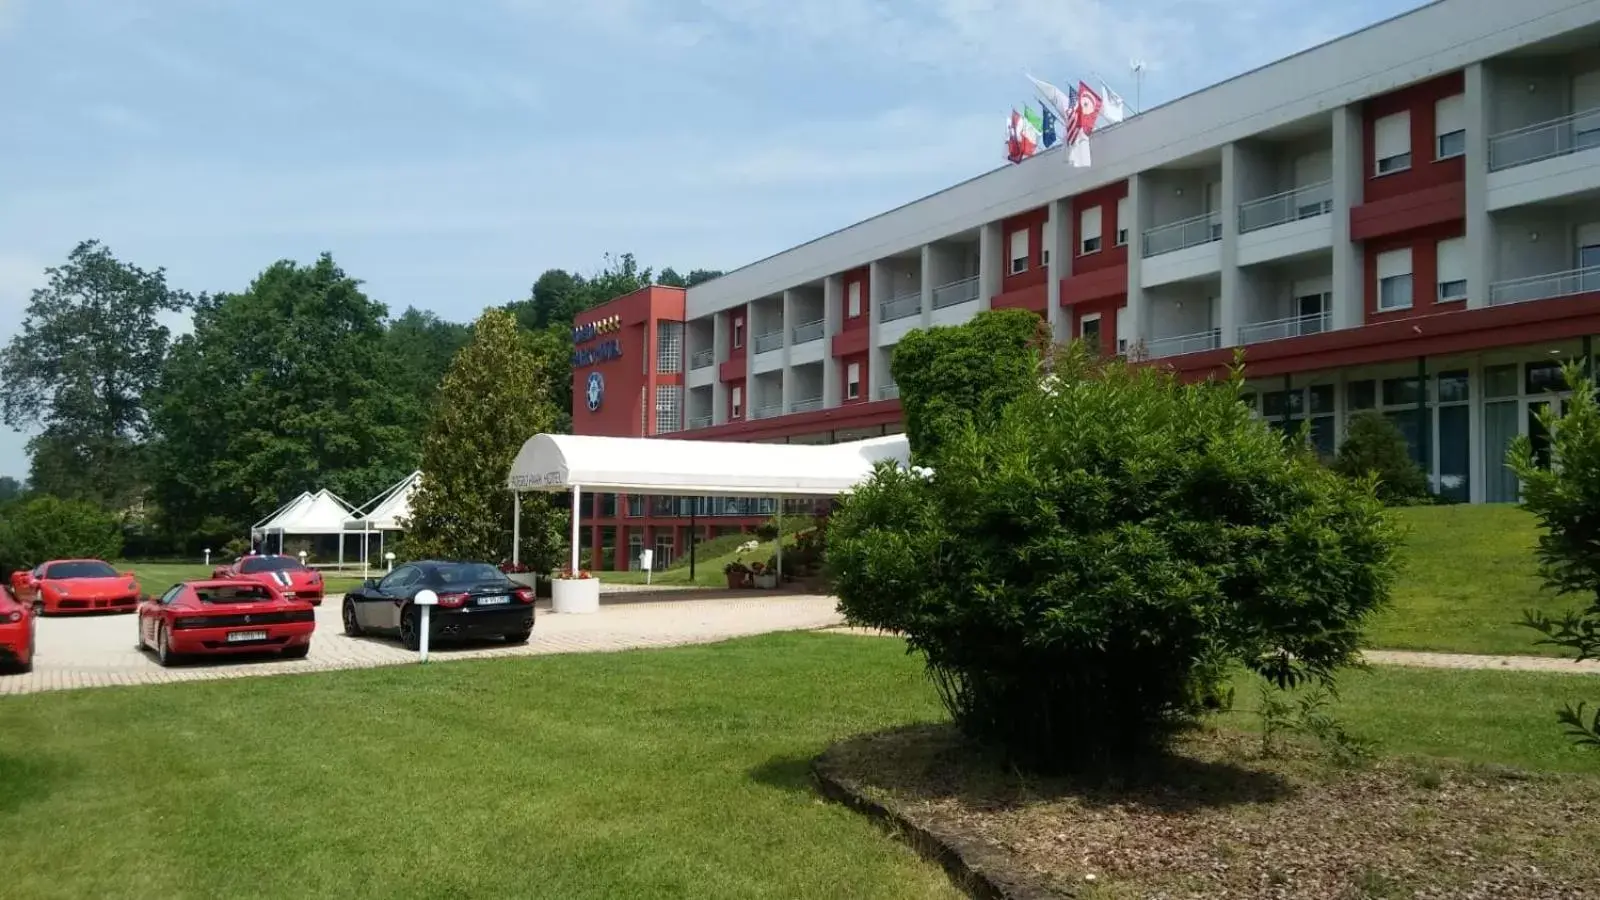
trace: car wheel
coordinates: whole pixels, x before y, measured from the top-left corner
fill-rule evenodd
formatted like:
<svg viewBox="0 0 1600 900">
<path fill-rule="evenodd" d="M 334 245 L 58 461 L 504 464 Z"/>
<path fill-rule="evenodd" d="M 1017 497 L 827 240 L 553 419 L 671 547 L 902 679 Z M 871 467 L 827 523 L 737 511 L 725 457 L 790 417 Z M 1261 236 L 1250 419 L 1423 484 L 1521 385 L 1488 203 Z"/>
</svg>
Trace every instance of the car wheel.
<svg viewBox="0 0 1600 900">
<path fill-rule="evenodd" d="M 525 644 L 530 638 L 532 633 L 530 629 L 506 634 L 504 636 L 505 641 L 509 644 Z"/>
<path fill-rule="evenodd" d="M 37 654 L 36 626 L 37 619 L 35 618 L 30 622 L 29 645 L 29 656 L 28 661 L 18 667 L 19 674 L 27 674 L 32 672 L 34 668 L 34 664 Z"/>
<path fill-rule="evenodd" d="M 32 606 L 33 612 L 35 616 L 41 616 L 45 614 L 45 605 L 42 599 L 36 599 L 33 601 Z"/>
<path fill-rule="evenodd" d="M 175 656 L 170 649 L 167 626 L 163 624 L 158 627 L 156 639 L 156 654 L 158 664 L 164 667 L 171 667 L 175 661 Z"/>
<path fill-rule="evenodd" d="M 402 611 L 400 622 L 400 636 L 402 644 L 406 649 L 414 651 L 420 650 L 420 641 L 418 615 L 416 607 L 409 607 Z"/>
<path fill-rule="evenodd" d="M 288 648 L 282 652 L 281 658 L 288 660 L 305 659 L 309 653 L 310 647 L 310 643 Z"/>
<path fill-rule="evenodd" d="M 348 598 L 343 601 L 341 616 L 345 635 L 355 637 L 360 636 L 364 633 L 358 621 L 354 603 Z"/>
<path fill-rule="evenodd" d="M 143 637 L 143 633 L 142 616 L 136 616 L 136 650 L 142 653 L 146 651 L 148 647 Z"/>
</svg>

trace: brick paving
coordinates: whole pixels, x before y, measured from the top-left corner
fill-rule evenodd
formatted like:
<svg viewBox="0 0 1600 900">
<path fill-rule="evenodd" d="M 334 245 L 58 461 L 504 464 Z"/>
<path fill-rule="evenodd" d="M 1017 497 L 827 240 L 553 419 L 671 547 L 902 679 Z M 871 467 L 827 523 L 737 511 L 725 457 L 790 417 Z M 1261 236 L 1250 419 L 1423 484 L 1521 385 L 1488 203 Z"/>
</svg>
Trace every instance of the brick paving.
<svg viewBox="0 0 1600 900">
<path fill-rule="evenodd" d="M 149 654 L 135 650 L 136 626 L 134 615 L 41 619 L 38 624 L 38 652 L 33 673 L 25 675 L 0 675 L 0 695 L 83 688 L 165 683 L 299 673 L 407 664 L 418 657 L 391 638 L 350 638 L 342 633 L 339 597 L 329 597 L 317 611 L 317 630 L 310 655 L 305 660 L 208 659 L 163 670 Z M 603 604 L 600 612 L 592 615 L 556 615 L 541 607 L 530 643 L 512 647 L 492 643 L 431 649 L 429 662 L 581 652 L 602 652 L 703 643 L 771 632 L 827 628 L 843 622 L 832 598 L 818 595 L 754 593 L 729 596 L 723 591 L 706 600 L 701 593 L 682 592 L 684 599 L 670 599 L 665 592 L 652 596 L 636 591 L 618 591 L 631 596 Z"/>
</svg>

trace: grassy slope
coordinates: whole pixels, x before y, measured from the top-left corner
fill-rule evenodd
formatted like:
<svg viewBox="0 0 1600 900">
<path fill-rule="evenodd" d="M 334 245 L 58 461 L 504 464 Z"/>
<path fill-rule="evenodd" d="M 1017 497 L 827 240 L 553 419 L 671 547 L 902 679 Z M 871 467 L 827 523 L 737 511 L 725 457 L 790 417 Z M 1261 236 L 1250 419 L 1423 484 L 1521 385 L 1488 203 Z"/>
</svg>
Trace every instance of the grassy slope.
<svg viewBox="0 0 1600 900">
<path fill-rule="evenodd" d="M 209 578 L 212 568 L 199 563 L 147 562 L 120 561 L 113 564 L 120 570 L 135 572 L 145 592 L 155 595 L 162 593 L 167 588 L 181 581 Z M 325 575 L 326 590 L 330 593 L 342 593 L 360 583 L 361 579 L 357 577 L 338 575 Z"/>
</svg>

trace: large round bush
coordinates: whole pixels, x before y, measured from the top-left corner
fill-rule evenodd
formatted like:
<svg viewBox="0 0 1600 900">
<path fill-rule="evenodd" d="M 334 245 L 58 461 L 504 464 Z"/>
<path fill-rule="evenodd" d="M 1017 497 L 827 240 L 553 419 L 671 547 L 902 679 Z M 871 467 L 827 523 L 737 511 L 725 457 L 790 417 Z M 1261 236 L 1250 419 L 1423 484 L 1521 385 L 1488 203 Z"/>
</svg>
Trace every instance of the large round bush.
<svg viewBox="0 0 1600 900">
<path fill-rule="evenodd" d="M 1013 401 L 981 430 L 968 424 L 941 436 L 936 452 L 913 450 L 920 472 L 883 466 L 831 518 L 827 557 L 845 613 L 856 624 L 902 631 L 927 665 L 956 723 L 973 736 L 999 744 L 1020 764 L 1051 770 L 1156 749 L 1199 710 L 1197 699 L 1222 662 L 1235 660 L 1286 685 L 1305 678 L 1326 679 L 1357 652 L 1363 621 L 1387 600 L 1397 537 L 1368 481 L 1341 479 L 1259 420 L 1239 401 L 1239 382 L 1186 385 L 1154 368 L 1100 361 L 1075 348 L 1060 355 L 1044 385 L 1031 373 Z"/>
<path fill-rule="evenodd" d="M 0 518 L 0 577 L 15 569 L 30 568 L 48 560 L 66 558 L 87 558 L 114 559 L 121 553 L 123 542 L 121 526 L 116 516 L 87 501 L 60 499 L 46 494 L 8 506 Z"/>
</svg>

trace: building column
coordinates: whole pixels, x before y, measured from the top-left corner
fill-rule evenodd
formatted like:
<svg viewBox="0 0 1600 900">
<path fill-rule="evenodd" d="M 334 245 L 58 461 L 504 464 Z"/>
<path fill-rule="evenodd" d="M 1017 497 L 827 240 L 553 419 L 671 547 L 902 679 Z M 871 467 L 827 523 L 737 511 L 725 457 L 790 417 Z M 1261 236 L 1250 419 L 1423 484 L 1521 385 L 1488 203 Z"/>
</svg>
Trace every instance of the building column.
<svg viewBox="0 0 1600 900">
<path fill-rule="evenodd" d="M 888 280 L 885 266 L 881 261 L 875 260 L 869 264 L 868 288 L 869 318 L 866 382 L 862 387 L 862 397 L 871 400 L 877 399 L 879 387 L 886 379 L 879 361 L 883 354 L 879 353 L 878 347 L 881 328 L 881 304 L 886 298 Z"/>
<path fill-rule="evenodd" d="M 1052 201 L 1048 207 L 1051 235 L 1047 248 L 1049 252 L 1049 262 L 1047 266 L 1047 320 L 1051 326 L 1053 340 L 1058 344 L 1072 338 L 1072 318 L 1061 305 L 1061 281 L 1071 275 L 1074 226 L 1073 215 L 1074 207 L 1072 197 Z"/>
<path fill-rule="evenodd" d="M 729 318 L 727 312 L 717 312 L 712 317 L 713 323 L 714 375 L 712 383 L 712 425 L 724 425 L 728 419 L 728 387 L 720 378 L 720 364 L 728 359 L 731 340 Z"/>
<path fill-rule="evenodd" d="M 1331 202 L 1332 227 L 1331 324 L 1334 329 L 1357 327 L 1365 322 L 1365 270 L 1363 245 L 1350 237 L 1351 210 L 1363 202 L 1365 178 L 1364 147 L 1364 130 L 1361 108 L 1357 103 L 1334 110 L 1332 116 L 1332 169 Z"/>
<path fill-rule="evenodd" d="M 844 292 L 842 275 L 834 274 L 826 277 L 824 281 L 824 322 L 825 338 L 823 380 L 824 408 L 833 408 L 840 405 L 842 393 L 842 374 L 839 360 L 833 356 L 832 338 L 842 331 Z"/>
<path fill-rule="evenodd" d="M 1128 206 L 1131 220 L 1128 224 L 1129 240 L 1127 259 L 1127 294 L 1126 315 L 1120 316 L 1118 324 L 1119 340 L 1126 340 L 1128 353 L 1142 352 L 1149 325 L 1149 306 L 1142 287 L 1143 232 L 1150 219 L 1150 190 L 1152 186 L 1145 174 L 1135 173 L 1129 177 Z"/>
<path fill-rule="evenodd" d="M 1497 239 L 1495 224 L 1487 208 L 1488 140 L 1491 122 L 1492 72 L 1483 62 L 1466 66 L 1464 99 L 1466 136 L 1465 175 L 1465 247 L 1467 262 L 1467 308 L 1481 308 L 1489 305 L 1491 286 L 1496 277 L 1495 266 Z"/>
<path fill-rule="evenodd" d="M 1218 302 L 1218 324 L 1221 347 L 1233 347 L 1239 343 L 1238 337 L 1245 300 L 1242 282 L 1243 276 L 1237 264 L 1238 214 L 1240 203 L 1241 167 L 1248 167 L 1251 162 L 1234 141 L 1222 146 L 1221 163 L 1221 199 L 1220 296 Z"/>
<path fill-rule="evenodd" d="M 921 252 L 921 273 L 920 277 L 921 293 L 921 311 L 920 322 L 922 327 L 926 328 L 931 326 L 933 295 L 937 270 L 934 247 L 931 243 L 922 245 Z"/>
<path fill-rule="evenodd" d="M 793 290 L 785 289 L 780 296 L 781 323 L 783 330 L 783 343 L 781 351 L 780 384 L 780 398 L 782 405 L 782 411 L 785 415 L 790 412 L 789 404 L 798 398 L 794 397 L 794 378 L 792 377 L 790 357 L 793 342 L 792 325 L 795 321 L 793 310 L 795 302 L 795 294 Z"/>
<path fill-rule="evenodd" d="M 991 222 L 980 227 L 979 254 L 979 310 L 987 310 L 992 308 L 992 300 L 1002 292 L 1005 269 L 1002 222 Z"/>
</svg>

